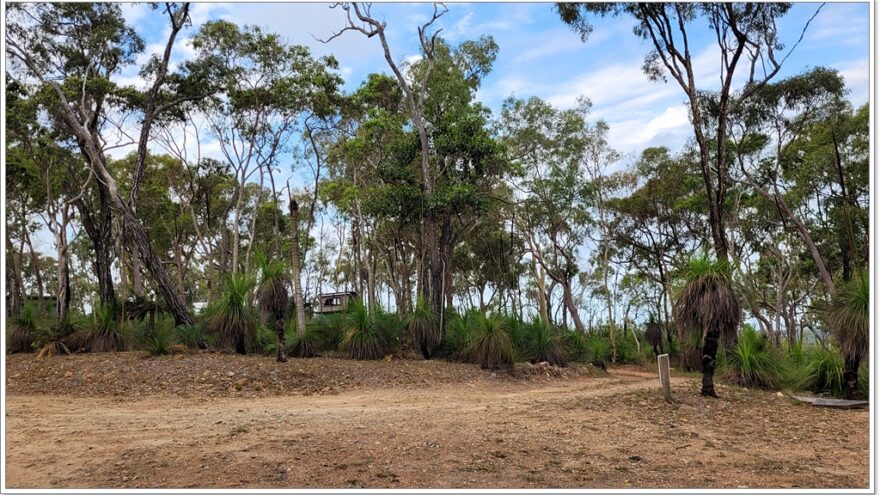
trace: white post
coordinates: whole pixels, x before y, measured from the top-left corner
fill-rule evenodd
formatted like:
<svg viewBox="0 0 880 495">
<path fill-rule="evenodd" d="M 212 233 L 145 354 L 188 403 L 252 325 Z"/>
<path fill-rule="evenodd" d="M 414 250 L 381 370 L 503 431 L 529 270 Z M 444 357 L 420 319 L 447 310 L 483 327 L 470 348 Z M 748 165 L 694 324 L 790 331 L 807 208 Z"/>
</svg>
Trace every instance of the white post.
<svg viewBox="0 0 880 495">
<path fill-rule="evenodd" d="M 670 379 L 669 354 L 662 354 L 657 356 L 659 373 L 660 382 L 662 386 L 664 398 L 668 402 L 672 402 L 670 383 Z"/>
</svg>

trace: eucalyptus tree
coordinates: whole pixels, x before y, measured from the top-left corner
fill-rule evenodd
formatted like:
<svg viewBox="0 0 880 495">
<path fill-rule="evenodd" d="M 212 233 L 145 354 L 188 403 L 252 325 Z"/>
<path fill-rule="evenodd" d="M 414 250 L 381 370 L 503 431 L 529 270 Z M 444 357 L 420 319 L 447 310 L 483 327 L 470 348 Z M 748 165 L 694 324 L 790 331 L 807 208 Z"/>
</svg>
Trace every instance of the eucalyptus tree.
<svg viewBox="0 0 880 495">
<path fill-rule="evenodd" d="M 403 69 L 395 60 L 391 52 L 386 34 L 386 22 L 377 18 L 372 12 L 371 5 L 354 2 L 333 4 L 333 8 L 338 6 L 345 12 L 347 24 L 324 42 L 329 42 L 346 32 L 351 31 L 359 32 L 369 38 L 377 36 L 381 44 L 385 58 L 396 79 L 409 112 L 409 117 L 418 137 L 420 153 L 420 184 L 424 197 L 433 198 L 435 177 L 437 172 L 432 164 L 428 125 L 425 115 L 425 98 L 428 91 L 429 79 L 433 71 L 435 56 L 435 49 L 439 30 L 431 31 L 434 24 L 447 10 L 443 3 L 434 3 L 432 16 L 417 29 L 424 69 L 420 71 L 417 77 L 408 78 Z M 441 249 L 437 240 L 437 229 L 432 209 L 428 209 L 425 217 L 424 240 L 427 262 L 422 264 L 422 269 L 419 274 L 419 292 L 428 300 L 435 313 L 441 314 L 444 297 L 443 279 L 444 275 Z M 439 322 L 442 330 L 442 316 Z"/>
<path fill-rule="evenodd" d="M 85 166 L 104 190 L 108 203 L 126 225 L 127 239 L 151 275 L 177 323 L 192 324 L 192 318 L 169 278 L 160 258 L 152 248 L 149 234 L 136 211 L 139 187 L 145 171 L 147 148 L 153 125 L 160 116 L 191 100 L 201 98 L 214 89 L 209 68 L 186 63 L 180 64 L 174 74 L 168 74 L 171 52 L 179 33 L 189 22 L 189 4 L 166 4 L 164 10 L 170 27 L 163 53 L 151 58 L 140 72 L 150 83 L 146 92 L 131 88 L 121 91 L 112 81 L 113 76 L 134 63 L 136 55 L 144 49 L 143 42 L 125 21 L 118 5 L 105 3 L 79 4 L 52 3 L 48 4 L 16 4 L 8 9 L 6 50 L 14 77 L 35 82 L 45 90 L 47 110 L 65 131 L 85 159 Z M 140 137 L 132 143 L 137 145 L 137 159 L 129 198 L 122 197 L 117 178 L 109 170 L 105 153 L 108 145 L 102 133 L 105 124 L 112 121 L 114 106 L 130 109 L 141 115 Z M 107 236 L 102 236 L 101 245 L 95 247 L 98 257 L 108 253 Z M 105 274 L 109 273 L 109 263 L 101 263 Z M 102 221 L 102 228 L 110 227 Z"/>
<path fill-rule="evenodd" d="M 640 275 L 660 289 L 655 312 L 658 324 L 665 328 L 670 348 L 672 343 L 672 328 L 669 311 L 672 295 L 671 284 L 678 267 L 683 266 L 689 253 L 697 249 L 705 242 L 704 235 L 705 202 L 702 196 L 699 173 L 688 152 L 673 157 L 667 148 L 647 148 L 623 177 L 620 187 L 607 202 L 612 218 L 611 236 L 615 251 L 615 262 Z"/>
<path fill-rule="evenodd" d="M 729 215 L 727 199 L 731 184 L 728 139 L 731 115 L 777 75 L 785 61 L 802 39 L 810 22 L 817 15 L 821 5 L 807 22 L 796 41 L 786 51 L 776 23 L 790 9 L 790 4 L 782 3 L 557 3 L 556 8 L 562 20 L 578 32 L 585 42 L 592 31 L 591 16 L 627 16 L 635 19 L 634 33 L 650 44 L 642 69 L 651 80 L 665 82 L 669 76 L 681 87 L 687 98 L 694 135 L 699 151 L 701 170 L 706 191 L 709 224 L 716 257 L 720 260 L 728 260 L 729 246 L 726 225 Z M 714 35 L 720 57 L 719 88 L 705 87 L 695 70 L 691 44 L 695 27 L 700 22 L 705 23 Z M 748 74 L 744 83 L 737 89 L 735 78 L 740 73 Z M 714 115 L 707 115 L 703 103 L 711 99 Z"/>
<path fill-rule="evenodd" d="M 586 121 L 586 105 L 571 110 L 559 110 L 535 97 L 526 100 L 509 99 L 503 104 L 499 125 L 511 159 L 521 170 L 524 176 L 514 187 L 519 190 L 521 206 L 517 222 L 529 248 L 530 254 L 552 280 L 563 289 L 562 303 L 563 313 L 569 314 L 577 330 L 581 332 L 585 331 L 574 296 L 573 285 L 580 270 L 578 251 L 589 240 L 591 217 L 596 198 L 594 185 L 583 162 L 585 154 L 594 146 L 602 148 L 607 147 L 604 136 L 608 129 L 603 124 L 591 125 Z"/>
<path fill-rule="evenodd" d="M 232 213 L 231 267 L 234 274 L 241 268 L 240 253 L 245 189 L 248 182 L 258 178 L 261 189 L 268 174 L 274 186 L 274 175 L 268 172 L 277 166 L 282 155 L 288 151 L 299 121 L 308 111 L 326 103 L 329 94 L 334 93 L 341 80 L 331 71 L 338 66 L 332 57 L 313 58 L 307 47 L 285 44 L 278 35 L 253 26 L 240 27 L 228 21 L 219 20 L 205 23 L 192 41 L 198 60 L 211 61 L 221 67 L 223 91 L 210 101 L 203 113 L 224 157 L 236 178 L 236 198 Z M 244 265 L 249 265 L 256 216 L 252 216 Z"/>
</svg>

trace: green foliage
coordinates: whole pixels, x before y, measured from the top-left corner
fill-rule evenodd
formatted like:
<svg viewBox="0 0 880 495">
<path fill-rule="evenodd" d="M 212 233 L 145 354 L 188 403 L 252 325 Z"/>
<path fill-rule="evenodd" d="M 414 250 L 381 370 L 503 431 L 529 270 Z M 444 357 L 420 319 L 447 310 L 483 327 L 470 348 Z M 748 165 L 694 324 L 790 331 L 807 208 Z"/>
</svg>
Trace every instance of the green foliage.
<svg viewBox="0 0 880 495">
<path fill-rule="evenodd" d="M 377 309 L 374 319 L 370 315 L 368 310 L 361 302 L 357 301 L 352 304 L 347 313 L 345 321 L 345 329 L 338 349 L 350 358 L 360 360 L 374 360 L 382 358 L 391 352 L 395 341 L 399 334 L 400 327 L 399 323 L 395 323 L 394 318 L 381 314 Z"/>
<path fill-rule="evenodd" d="M 546 362 L 552 365 L 564 367 L 567 363 L 566 362 L 565 352 L 561 340 L 554 329 L 548 324 L 538 317 L 535 317 L 530 324 L 524 326 L 524 354 L 529 361 L 533 363 L 540 362 Z"/>
<path fill-rule="evenodd" d="M 241 354 L 246 354 L 248 350 L 256 347 L 256 333 L 259 320 L 257 313 L 250 304 L 250 295 L 254 284 L 253 279 L 244 275 L 235 275 L 228 278 L 223 292 L 218 300 L 208 310 L 206 325 L 209 332 L 215 334 L 220 346 Z"/>
<path fill-rule="evenodd" d="M 180 346 L 177 342 L 176 328 L 172 317 L 163 315 L 157 319 L 155 328 L 151 331 L 146 331 L 139 335 L 142 347 L 151 355 L 156 356 L 167 355 L 179 350 Z"/>
<path fill-rule="evenodd" d="M 12 353 L 22 352 L 26 353 L 33 352 L 33 343 L 37 335 L 36 320 L 33 307 L 29 304 L 25 304 L 20 315 L 14 318 L 9 326 L 7 334 L 7 352 Z"/>
<path fill-rule="evenodd" d="M 176 337 L 178 342 L 191 349 L 197 349 L 204 343 L 209 345 L 214 336 L 207 333 L 201 324 L 196 324 L 191 326 L 187 325 L 178 325 L 176 328 Z"/>
<path fill-rule="evenodd" d="M 585 344 L 587 352 L 587 358 L 589 362 L 598 361 L 604 363 L 610 362 L 611 350 L 610 340 L 605 337 L 598 335 L 590 335 L 585 340 Z"/>
<path fill-rule="evenodd" d="M 504 317 L 497 315 L 487 317 L 480 314 L 473 317 L 473 337 L 467 349 L 468 356 L 475 362 L 479 363 L 482 369 L 508 369 L 512 367 L 515 357 L 515 352 L 511 337 L 509 324 Z"/>
<path fill-rule="evenodd" d="M 66 321 L 58 322 L 42 327 L 37 327 L 36 338 L 34 344 L 37 351 L 37 358 L 50 357 L 56 354 L 70 354 L 71 339 L 78 331 L 82 324 L 69 317 Z"/>
<path fill-rule="evenodd" d="M 346 329 L 348 316 L 346 312 L 323 314 L 317 316 L 306 324 L 306 329 L 313 328 L 315 333 L 321 338 L 323 349 L 338 349 Z M 291 328 L 295 328 L 295 322 L 291 322 Z"/>
<path fill-rule="evenodd" d="M 844 384 L 843 376 L 844 368 L 843 357 L 837 349 L 827 349 L 817 344 L 808 348 L 798 360 L 791 365 L 788 381 L 795 390 L 806 390 L 816 393 L 823 393 L 838 397 L 843 396 Z"/>
<path fill-rule="evenodd" d="M 88 352 L 126 351 L 127 346 L 127 337 L 124 326 L 117 317 L 115 309 L 109 306 L 100 306 L 95 309 L 92 322 L 79 329 L 75 337 L 78 347 Z"/>
<path fill-rule="evenodd" d="M 334 348 L 333 341 L 337 337 L 338 333 L 334 331 L 330 332 L 326 329 L 333 327 L 322 327 L 312 324 L 307 324 L 305 330 L 302 335 L 297 334 L 295 330 L 295 321 L 288 327 L 291 331 L 286 334 L 286 339 L 288 347 L 288 353 L 290 356 L 306 358 L 318 356 L 325 349 L 330 348 Z"/>
<path fill-rule="evenodd" d="M 421 297 L 419 297 L 413 310 L 407 317 L 407 326 L 415 349 L 420 352 L 425 359 L 429 359 L 440 342 L 441 335 L 437 317 L 434 313 L 428 301 Z"/>
<path fill-rule="evenodd" d="M 685 275 L 687 282 L 676 299 L 672 309 L 676 324 L 681 325 L 685 334 L 685 340 L 689 347 L 698 341 L 702 344 L 706 332 L 716 332 L 727 343 L 733 342 L 742 317 L 742 312 L 738 298 L 733 289 L 730 277 L 730 264 L 725 261 L 715 261 L 705 254 L 692 259 L 688 265 Z"/>
<path fill-rule="evenodd" d="M 870 285 L 867 272 L 862 272 L 854 277 L 850 282 L 840 287 L 834 295 L 826 314 L 828 326 L 844 353 L 848 356 L 863 356 L 867 353 L 868 345 L 870 294 Z"/>
<path fill-rule="evenodd" d="M 438 354 L 442 357 L 448 360 L 459 361 L 465 361 L 468 359 L 466 351 L 472 337 L 471 333 L 472 321 L 479 312 L 471 311 L 462 315 L 457 313 L 448 314 L 445 323 L 445 329 Z"/>
<path fill-rule="evenodd" d="M 766 335 L 759 334 L 752 326 L 745 325 L 739 335 L 737 343 L 725 354 L 722 368 L 725 375 L 728 380 L 740 386 L 767 389 L 777 389 L 783 386 L 786 372 L 784 358 L 777 350 L 773 348 Z"/>
<path fill-rule="evenodd" d="M 265 255 L 259 254 L 256 261 L 260 271 L 260 280 L 257 290 L 257 297 L 259 308 L 263 315 L 267 315 L 275 319 L 283 319 L 285 310 L 288 305 L 287 276 L 287 271 L 285 263 L 279 260 L 269 260 Z"/>
</svg>

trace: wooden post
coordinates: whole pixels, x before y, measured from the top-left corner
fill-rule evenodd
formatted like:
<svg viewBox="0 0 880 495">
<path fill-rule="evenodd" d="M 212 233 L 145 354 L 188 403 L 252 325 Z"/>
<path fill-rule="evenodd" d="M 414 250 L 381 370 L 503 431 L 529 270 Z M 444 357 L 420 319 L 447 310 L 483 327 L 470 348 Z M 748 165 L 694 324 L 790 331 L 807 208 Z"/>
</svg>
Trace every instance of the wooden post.
<svg viewBox="0 0 880 495">
<path fill-rule="evenodd" d="M 662 354 L 657 356 L 660 380 L 663 390 L 664 399 L 668 402 L 672 402 L 670 383 L 670 379 L 669 354 Z"/>
</svg>

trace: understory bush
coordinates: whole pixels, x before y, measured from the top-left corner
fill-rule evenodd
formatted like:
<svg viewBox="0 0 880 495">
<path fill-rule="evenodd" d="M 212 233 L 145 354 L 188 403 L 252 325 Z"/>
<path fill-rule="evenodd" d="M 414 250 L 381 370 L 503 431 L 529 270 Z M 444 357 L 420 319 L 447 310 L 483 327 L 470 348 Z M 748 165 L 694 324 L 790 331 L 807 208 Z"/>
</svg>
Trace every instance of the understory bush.
<svg viewBox="0 0 880 495">
<path fill-rule="evenodd" d="M 779 389 L 784 385 L 786 373 L 785 361 L 780 351 L 772 346 L 767 336 L 759 333 L 751 326 L 745 325 L 740 333 L 737 342 L 726 352 L 718 354 L 721 362 L 719 367 L 728 381 L 740 386 L 767 389 Z"/>
<path fill-rule="evenodd" d="M 507 319 L 498 315 L 487 316 L 481 315 L 474 315 L 472 329 L 473 335 L 466 351 L 469 358 L 480 365 L 484 369 L 508 369 L 512 367 L 515 357 L 515 351 L 511 336 L 511 331 Z"/>
<path fill-rule="evenodd" d="M 372 318 L 366 306 L 359 302 L 354 302 L 346 313 L 344 332 L 338 349 L 350 358 L 361 360 L 373 360 L 380 359 L 391 353 L 398 340 L 401 324 L 391 315 L 382 314 L 377 308 Z"/>
<path fill-rule="evenodd" d="M 791 362 L 788 381 L 792 388 L 798 390 L 805 390 L 821 394 L 829 394 L 836 397 L 843 396 L 843 382 L 844 360 L 840 351 L 832 347 L 827 348 L 820 345 L 814 345 L 807 348 L 797 362 Z"/>
<path fill-rule="evenodd" d="M 526 359 L 532 363 L 541 362 L 546 362 L 552 365 L 563 367 L 567 365 L 564 347 L 559 336 L 553 327 L 548 324 L 538 317 L 528 324 L 523 326 L 523 354 Z"/>
<path fill-rule="evenodd" d="M 77 350 L 82 350 L 86 352 L 97 352 L 126 351 L 128 338 L 125 331 L 125 327 L 120 321 L 114 308 L 109 305 L 95 307 L 92 320 L 84 324 L 77 332 L 75 338 Z"/>
<path fill-rule="evenodd" d="M 17 316 L 11 321 L 7 335 L 7 353 L 29 353 L 34 351 L 33 344 L 37 334 L 37 326 L 35 314 L 33 307 L 29 304 L 25 304 L 20 315 Z"/>
</svg>

